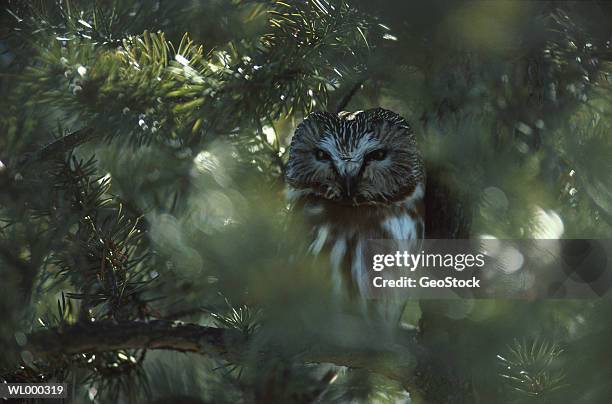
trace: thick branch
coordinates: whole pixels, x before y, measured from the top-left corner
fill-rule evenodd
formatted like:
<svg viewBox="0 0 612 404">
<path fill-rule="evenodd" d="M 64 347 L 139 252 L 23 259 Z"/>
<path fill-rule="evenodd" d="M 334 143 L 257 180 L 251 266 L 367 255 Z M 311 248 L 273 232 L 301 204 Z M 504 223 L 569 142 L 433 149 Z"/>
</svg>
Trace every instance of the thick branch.
<svg viewBox="0 0 612 404">
<path fill-rule="evenodd" d="M 165 321 L 135 322 L 122 322 L 118 323 L 104 321 L 53 329 L 46 329 L 35 332 L 29 335 L 26 349 L 36 356 L 42 357 L 63 354 L 71 355 L 86 352 L 101 352 L 125 349 L 166 349 L 184 352 L 194 352 L 226 356 L 231 356 L 231 345 L 245 339 L 238 331 Z"/>
<path fill-rule="evenodd" d="M 47 329 L 31 333 L 24 348 L 36 357 L 47 358 L 63 354 L 70 355 L 87 352 L 101 352 L 125 349 L 163 349 L 184 352 L 193 352 L 212 356 L 234 362 L 241 362 L 248 352 L 250 340 L 239 331 L 233 330 L 156 320 L 147 322 L 136 321 L 119 323 L 111 322 L 100 322 L 71 326 L 58 329 Z M 413 377 L 412 372 L 416 365 L 415 354 L 405 347 L 375 347 L 368 350 L 357 350 L 344 347 L 320 344 L 316 346 L 309 347 L 298 355 L 299 360 L 305 363 L 328 363 L 355 368 L 363 368 L 386 376 L 401 383 L 407 389 L 411 387 Z M 258 353 L 262 361 L 273 356 L 274 349 Z"/>
<path fill-rule="evenodd" d="M 339 99 L 334 109 L 336 113 L 342 112 L 347 106 L 353 97 L 362 86 L 365 80 L 361 79 L 353 83 L 346 93 Z"/>
</svg>

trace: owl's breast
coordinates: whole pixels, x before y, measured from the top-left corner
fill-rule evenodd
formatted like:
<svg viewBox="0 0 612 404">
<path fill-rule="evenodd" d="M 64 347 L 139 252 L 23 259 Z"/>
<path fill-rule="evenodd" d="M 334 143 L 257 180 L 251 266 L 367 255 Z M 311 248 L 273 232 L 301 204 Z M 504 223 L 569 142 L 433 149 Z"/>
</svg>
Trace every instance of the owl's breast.
<svg viewBox="0 0 612 404">
<path fill-rule="evenodd" d="M 424 224 L 422 212 L 414 202 L 383 205 L 373 205 L 353 207 L 340 206 L 331 204 L 324 201 L 311 201 L 303 205 L 304 215 L 307 221 L 312 227 L 312 242 L 309 248 L 312 254 L 318 256 L 322 255 L 328 257 L 331 270 L 332 284 L 341 291 L 347 289 L 365 296 L 369 287 L 368 273 L 369 267 L 365 257 L 366 253 L 367 241 L 385 239 L 402 240 L 403 248 L 410 249 L 416 244 L 416 240 L 423 239 Z"/>
</svg>

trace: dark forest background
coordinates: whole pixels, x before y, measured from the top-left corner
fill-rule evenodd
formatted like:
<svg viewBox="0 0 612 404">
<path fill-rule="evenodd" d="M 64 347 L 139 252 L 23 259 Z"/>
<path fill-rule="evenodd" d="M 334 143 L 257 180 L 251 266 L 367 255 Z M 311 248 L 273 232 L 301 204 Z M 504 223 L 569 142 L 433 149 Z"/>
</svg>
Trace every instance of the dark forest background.
<svg viewBox="0 0 612 404">
<path fill-rule="evenodd" d="M 409 302 L 403 315 L 407 327 L 400 331 L 381 328 L 333 305 L 323 266 L 301 253 L 308 244 L 308 229 L 286 230 L 288 210 L 283 199 L 283 171 L 292 130 L 312 110 L 359 110 L 380 106 L 401 113 L 415 128 L 428 165 L 428 238 L 609 238 L 612 230 L 612 2 L 602 1 L 442 1 L 212 0 L 208 1 L 4 0 L 0 6 L 0 376 L 10 382 L 69 382 L 71 402 L 296 403 L 318 402 L 511 403 L 608 403 L 612 397 L 612 306 L 608 300 L 477 300 Z"/>
</svg>

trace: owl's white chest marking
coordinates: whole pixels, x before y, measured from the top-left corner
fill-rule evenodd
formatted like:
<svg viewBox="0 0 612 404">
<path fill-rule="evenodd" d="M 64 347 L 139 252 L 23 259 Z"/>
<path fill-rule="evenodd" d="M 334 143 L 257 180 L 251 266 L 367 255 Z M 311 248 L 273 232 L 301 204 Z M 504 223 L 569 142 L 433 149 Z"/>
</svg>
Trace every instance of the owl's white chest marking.
<svg viewBox="0 0 612 404">
<path fill-rule="evenodd" d="M 314 255 L 318 255 L 322 250 L 328 241 L 329 235 L 329 226 L 324 224 L 324 225 L 317 226 L 316 237 L 309 249 Z"/>
<path fill-rule="evenodd" d="M 382 224 L 382 227 L 389 232 L 391 239 L 400 240 L 407 240 L 416 238 L 417 225 L 414 219 L 408 214 L 400 214 L 400 215 L 386 219 Z"/>
</svg>

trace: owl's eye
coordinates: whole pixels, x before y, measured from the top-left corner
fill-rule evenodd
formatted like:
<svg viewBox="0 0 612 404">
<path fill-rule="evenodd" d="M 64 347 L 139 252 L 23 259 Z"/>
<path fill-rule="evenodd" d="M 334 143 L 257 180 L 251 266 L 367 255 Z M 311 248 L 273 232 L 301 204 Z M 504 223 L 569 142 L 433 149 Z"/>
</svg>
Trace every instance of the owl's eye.
<svg viewBox="0 0 612 404">
<path fill-rule="evenodd" d="M 380 161 L 385 159 L 387 155 L 387 151 L 382 149 L 378 149 L 369 153 L 365 156 L 365 160 L 368 161 Z"/>
<path fill-rule="evenodd" d="M 331 156 L 328 153 L 321 149 L 317 149 L 315 152 L 315 156 L 318 161 L 327 161 L 331 160 Z"/>
</svg>

